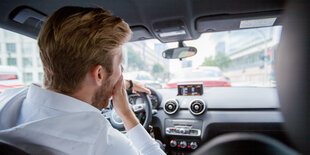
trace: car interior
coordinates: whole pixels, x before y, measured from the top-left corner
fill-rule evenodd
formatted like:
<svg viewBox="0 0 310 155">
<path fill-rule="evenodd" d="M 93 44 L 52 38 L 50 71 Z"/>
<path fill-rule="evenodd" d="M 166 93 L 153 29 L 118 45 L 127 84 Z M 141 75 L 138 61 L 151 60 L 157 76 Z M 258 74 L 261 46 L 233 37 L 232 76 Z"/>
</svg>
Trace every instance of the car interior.
<svg viewBox="0 0 310 155">
<path fill-rule="evenodd" d="M 142 1 L 136 0 L 90 0 L 86 1 L 62 0 L 44 0 L 40 1 L 32 0 L 0 0 L 0 27 L 32 38 L 36 39 L 41 27 L 48 16 L 58 9 L 65 6 L 101 7 L 124 19 L 129 25 L 133 33 L 130 42 L 152 39 L 156 39 L 163 43 L 178 42 L 180 47 L 184 48 L 182 42 L 197 39 L 203 34 L 259 27 L 283 26 L 280 44 L 277 50 L 282 52 L 276 56 L 277 63 L 275 71 L 277 82 L 277 87 L 219 87 L 205 88 L 199 84 L 191 83 L 190 87 L 197 87 L 197 95 L 184 95 L 184 91 L 189 85 L 180 85 L 176 88 L 170 89 L 160 89 L 150 88 L 153 95 L 147 95 L 143 93 L 139 96 L 128 91 L 128 97 L 133 110 L 145 128 L 167 154 L 177 155 L 190 154 L 310 154 L 309 141 L 310 137 L 309 76 L 309 56 L 310 19 L 308 10 L 310 6 L 308 1 L 268 0 L 146 0 Z M 107 118 L 113 127 L 124 132 L 124 126 L 110 104 L 108 108 L 102 110 L 103 117 Z M 0 153 L 27 154 L 18 148 L 4 141 L 0 139 Z M 259 21 L 263 19 L 274 19 L 273 24 L 263 21 L 243 27 L 239 24 L 246 21 Z M 185 49 L 193 51 L 191 47 Z M 179 35 L 170 35 L 176 33 Z"/>
</svg>

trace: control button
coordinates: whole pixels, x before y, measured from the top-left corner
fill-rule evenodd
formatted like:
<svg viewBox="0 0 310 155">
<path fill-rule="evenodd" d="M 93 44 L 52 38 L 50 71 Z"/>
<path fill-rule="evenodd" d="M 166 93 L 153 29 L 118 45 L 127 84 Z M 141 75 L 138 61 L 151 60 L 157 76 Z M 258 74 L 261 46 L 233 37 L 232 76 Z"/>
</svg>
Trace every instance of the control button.
<svg viewBox="0 0 310 155">
<path fill-rule="evenodd" d="M 176 147 L 177 146 L 177 142 L 175 140 L 171 140 L 170 143 L 171 148 L 172 147 Z"/>
<path fill-rule="evenodd" d="M 173 105 L 169 104 L 168 107 L 169 110 L 172 110 L 173 109 Z"/>
<path fill-rule="evenodd" d="M 194 109 L 198 111 L 200 107 L 200 106 L 196 104 L 194 107 Z"/>
<path fill-rule="evenodd" d="M 198 133 L 198 131 L 196 130 L 190 130 L 190 134 L 195 135 L 199 134 Z"/>
<path fill-rule="evenodd" d="M 184 128 L 181 128 L 180 131 L 181 134 L 185 134 L 185 132 L 186 132 Z"/>
<path fill-rule="evenodd" d="M 193 150 L 197 148 L 198 146 L 197 142 L 191 142 L 190 145 L 191 149 L 193 149 Z"/>
<path fill-rule="evenodd" d="M 185 129 L 185 134 L 189 134 L 190 132 L 190 130 L 189 129 Z"/>
<path fill-rule="evenodd" d="M 167 128 L 166 129 L 166 133 L 171 133 L 171 129 Z"/>
<path fill-rule="evenodd" d="M 181 141 L 180 144 L 181 149 L 182 148 L 186 148 L 187 146 L 187 145 L 186 141 Z"/>
<path fill-rule="evenodd" d="M 194 102 L 192 105 L 192 111 L 196 113 L 197 113 L 203 110 L 204 105 L 198 102 Z"/>
</svg>

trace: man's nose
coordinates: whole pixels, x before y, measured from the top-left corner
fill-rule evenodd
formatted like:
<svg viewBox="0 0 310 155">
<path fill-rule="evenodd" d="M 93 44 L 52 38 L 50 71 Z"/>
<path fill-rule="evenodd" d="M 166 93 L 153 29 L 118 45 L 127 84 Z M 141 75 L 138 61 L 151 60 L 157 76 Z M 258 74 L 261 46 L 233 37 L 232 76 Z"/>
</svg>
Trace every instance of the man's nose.
<svg viewBox="0 0 310 155">
<path fill-rule="evenodd" d="M 121 67 L 121 71 L 123 74 L 124 69 L 122 64 Z"/>
</svg>

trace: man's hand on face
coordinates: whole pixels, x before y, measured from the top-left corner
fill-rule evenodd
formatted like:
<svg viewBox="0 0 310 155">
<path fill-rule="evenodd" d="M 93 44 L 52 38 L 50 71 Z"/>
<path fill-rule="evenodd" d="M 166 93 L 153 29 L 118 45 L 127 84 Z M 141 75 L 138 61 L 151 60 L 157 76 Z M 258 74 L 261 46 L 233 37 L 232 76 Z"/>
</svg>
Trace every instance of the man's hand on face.
<svg viewBox="0 0 310 155">
<path fill-rule="evenodd" d="M 126 92 L 124 83 L 123 76 L 121 76 L 119 80 L 117 82 L 113 90 L 113 106 L 115 109 L 116 113 L 120 116 L 124 123 L 125 127 L 127 131 L 136 126 L 139 122 L 134 114 L 130 108 L 129 105 L 127 94 Z"/>
</svg>

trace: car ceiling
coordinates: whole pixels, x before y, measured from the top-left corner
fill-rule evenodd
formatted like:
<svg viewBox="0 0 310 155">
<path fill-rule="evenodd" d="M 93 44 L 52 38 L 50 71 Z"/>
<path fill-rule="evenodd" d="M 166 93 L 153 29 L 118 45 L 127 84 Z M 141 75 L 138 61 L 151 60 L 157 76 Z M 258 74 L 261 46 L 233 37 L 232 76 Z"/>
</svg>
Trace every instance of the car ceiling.
<svg viewBox="0 0 310 155">
<path fill-rule="evenodd" d="M 277 18 L 274 25 L 281 25 L 281 15 L 283 11 L 285 0 L 142 0 L 80 0 L 0 0 L 0 27 L 34 38 L 38 36 L 39 31 L 46 17 L 58 9 L 64 6 L 100 7 L 110 11 L 115 15 L 124 19 L 130 26 L 133 32 L 132 41 L 142 40 L 156 38 L 162 42 L 173 42 L 183 40 L 190 40 L 199 38 L 201 33 L 210 32 L 214 32 L 240 29 L 240 21 L 247 20 L 275 17 Z M 175 32 L 180 31 L 186 32 L 180 35 L 164 37 L 159 34 L 164 33 Z"/>
</svg>

